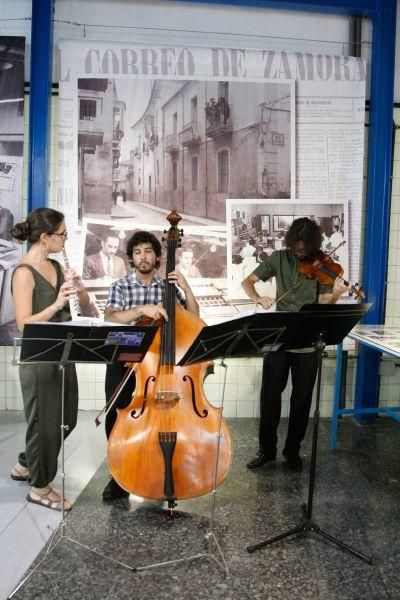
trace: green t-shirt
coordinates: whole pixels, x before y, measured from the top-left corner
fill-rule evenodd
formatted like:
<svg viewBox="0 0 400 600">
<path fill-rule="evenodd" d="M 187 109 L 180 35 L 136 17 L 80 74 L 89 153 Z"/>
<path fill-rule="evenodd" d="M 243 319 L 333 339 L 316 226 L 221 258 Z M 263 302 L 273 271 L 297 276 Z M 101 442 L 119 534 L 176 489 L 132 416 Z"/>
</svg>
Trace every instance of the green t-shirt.
<svg viewBox="0 0 400 600">
<path fill-rule="evenodd" d="M 253 272 L 260 280 L 265 281 L 272 277 L 276 278 L 276 297 L 278 298 L 288 290 L 292 285 L 296 284 L 298 285 L 281 300 L 277 302 L 277 311 L 298 311 L 303 305 L 308 304 L 318 303 L 318 295 L 332 292 L 332 285 L 322 285 L 316 280 L 303 278 L 298 272 L 297 267 L 299 261 L 289 249 L 275 251 L 260 264 Z"/>
</svg>

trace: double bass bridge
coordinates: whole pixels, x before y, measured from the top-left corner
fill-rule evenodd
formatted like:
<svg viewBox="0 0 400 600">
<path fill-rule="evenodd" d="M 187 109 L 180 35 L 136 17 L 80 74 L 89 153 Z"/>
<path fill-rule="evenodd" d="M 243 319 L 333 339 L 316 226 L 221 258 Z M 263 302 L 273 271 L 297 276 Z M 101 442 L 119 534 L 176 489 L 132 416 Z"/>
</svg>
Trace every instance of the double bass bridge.
<svg viewBox="0 0 400 600">
<path fill-rule="evenodd" d="M 181 393 L 174 390 L 158 390 L 154 396 L 155 400 L 159 403 L 159 408 L 169 408 L 173 406 L 179 402 L 183 397 Z"/>
</svg>

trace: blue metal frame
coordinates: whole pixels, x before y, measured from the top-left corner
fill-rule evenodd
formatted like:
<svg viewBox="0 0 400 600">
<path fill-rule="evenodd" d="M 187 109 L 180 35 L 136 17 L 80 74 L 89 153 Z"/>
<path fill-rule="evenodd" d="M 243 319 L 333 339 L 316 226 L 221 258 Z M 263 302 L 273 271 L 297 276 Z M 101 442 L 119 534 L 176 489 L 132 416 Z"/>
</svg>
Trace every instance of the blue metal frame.
<svg viewBox="0 0 400 600">
<path fill-rule="evenodd" d="M 343 364 L 342 360 L 343 352 L 343 345 L 339 344 L 336 363 L 336 371 L 334 397 L 330 444 L 331 450 L 336 450 L 337 444 L 338 422 L 340 416 L 345 415 L 352 415 L 358 420 L 362 417 L 368 417 L 375 418 L 379 412 L 400 422 L 400 405 L 391 407 L 365 406 L 361 406 L 350 409 L 341 409 L 340 404 L 341 384 Z M 399 353 L 397 353 L 383 349 L 366 340 L 362 340 L 358 337 L 356 339 L 362 348 L 368 348 L 379 357 L 382 351 L 388 355 L 398 358 L 400 357 Z"/>
<path fill-rule="evenodd" d="M 201 4 L 222 5 L 255 8 L 261 8 L 279 10 L 285 10 L 301 12 L 308 12 L 366 17 L 370 18 L 375 11 L 380 11 L 382 7 L 389 0 L 316 0 L 314 1 L 306 0 L 208 0 L 167 0 L 171 2 L 188 2 Z"/>
<path fill-rule="evenodd" d="M 390 209 L 393 123 L 393 109 L 395 50 L 396 2 L 382 1 L 382 10 L 376 13 L 373 20 L 373 37 L 371 87 L 371 105 L 368 162 L 368 183 L 366 213 L 366 232 L 365 236 L 363 282 L 368 295 L 368 301 L 374 304 L 364 319 L 365 324 L 384 324 L 385 314 L 386 286 Z M 374 407 L 378 406 L 380 377 L 379 373 L 380 363 L 380 353 L 360 345 L 357 370 L 355 404 L 356 409 L 363 407 Z M 372 414 L 364 419 L 371 420 L 376 417 Z"/>
<path fill-rule="evenodd" d="M 48 155 L 50 128 L 51 98 L 52 78 L 53 40 L 53 28 L 54 0 L 32 0 L 31 52 L 29 124 L 28 179 L 28 212 L 40 207 L 47 205 L 48 198 L 49 176 Z"/>
<path fill-rule="evenodd" d="M 343 344 L 341 343 L 337 347 L 336 369 L 335 382 L 333 404 L 333 409 L 331 431 L 331 449 L 334 450 L 336 449 L 336 445 L 338 425 L 338 420 L 340 405 L 341 383 L 342 379 L 343 359 Z"/>
</svg>

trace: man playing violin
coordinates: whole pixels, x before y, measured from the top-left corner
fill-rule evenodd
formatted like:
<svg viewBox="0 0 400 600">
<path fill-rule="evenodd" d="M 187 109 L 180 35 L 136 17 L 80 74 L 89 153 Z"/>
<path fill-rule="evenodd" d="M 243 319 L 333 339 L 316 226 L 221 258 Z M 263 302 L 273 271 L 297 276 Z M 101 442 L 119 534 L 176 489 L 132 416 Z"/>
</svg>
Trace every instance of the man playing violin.
<svg viewBox="0 0 400 600">
<path fill-rule="evenodd" d="M 124 324 L 130 324 L 145 317 L 155 320 L 162 318 L 168 320 L 168 315 L 162 304 L 166 280 L 158 275 L 157 271 L 160 265 L 161 245 L 159 241 L 150 231 L 136 231 L 127 243 L 127 255 L 133 270 L 127 275 L 114 282 L 110 289 L 104 319 L 108 321 Z M 178 285 L 176 296 L 179 304 L 195 315 L 199 315 L 199 307 L 190 287 L 182 274 L 175 270 L 168 274 L 168 281 Z M 116 408 L 125 408 L 130 402 L 135 386 L 134 373 L 124 388 L 113 408 L 107 413 L 105 425 L 107 440 L 110 435 L 117 416 Z M 108 401 L 123 377 L 126 367 L 121 363 L 107 366 L 105 385 L 106 400 Z M 110 501 L 129 496 L 128 492 L 119 486 L 111 476 L 103 492 L 103 500 Z"/>
<path fill-rule="evenodd" d="M 277 451 L 277 430 L 280 419 L 281 407 L 281 395 L 286 387 L 290 370 L 292 385 L 288 430 L 283 452 L 288 468 L 294 471 L 301 471 L 304 465 L 298 451 L 306 432 L 318 365 L 317 353 L 313 347 L 295 350 L 279 350 L 271 352 L 264 357 L 260 405 L 259 446 L 258 455 L 247 464 L 248 469 L 256 469 L 267 463 L 275 460 Z M 285 249 L 275 251 L 269 256 L 247 277 L 242 282 L 242 286 L 248 297 L 265 309 L 271 308 L 276 302 L 278 311 L 298 311 L 303 305 L 313 303 L 335 303 L 350 287 L 338 278 L 332 281 L 332 285 L 323 285 L 316 279 L 306 279 L 299 273 L 298 266 L 301 261 L 310 261 L 320 250 L 322 243 L 322 232 L 316 222 L 306 217 L 295 219 L 285 235 Z M 276 279 L 277 299 L 260 296 L 255 287 L 258 280 L 266 281 L 272 277 Z"/>
</svg>

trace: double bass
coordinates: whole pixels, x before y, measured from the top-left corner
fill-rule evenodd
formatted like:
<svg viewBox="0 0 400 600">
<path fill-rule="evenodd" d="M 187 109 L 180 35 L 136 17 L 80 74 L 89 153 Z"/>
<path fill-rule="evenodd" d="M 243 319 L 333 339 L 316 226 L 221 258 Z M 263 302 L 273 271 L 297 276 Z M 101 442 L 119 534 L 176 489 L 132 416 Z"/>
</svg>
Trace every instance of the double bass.
<svg viewBox="0 0 400 600">
<path fill-rule="evenodd" d="M 165 298 L 163 305 L 168 315 L 168 321 L 162 319 L 155 337 L 144 359 L 135 369 L 136 379 L 135 393 L 130 404 L 125 409 L 120 409 L 108 443 L 108 460 L 111 473 L 120 486 L 131 493 L 142 498 L 167 501 L 170 508 L 174 508 L 177 500 L 197 497 L 212 491 L 215 485 L 219 485 L 229 471 L 232 459 L 232 444 L 231 435 L 219 409 L 207 402 L 203 389 L 203 382 L 213 363 L 209 361 L 187 366 L 176 366 L 205 324 L 200 318 L 181 307 L 176 300 L 176 285 L 166 280 Z M 182 232 L 176 226 L 182 218 L 173 210 L 167 218 L 171 226 L 167 233 L 167 274 L 175 269 L 175 253 Z"/>
</svg>

